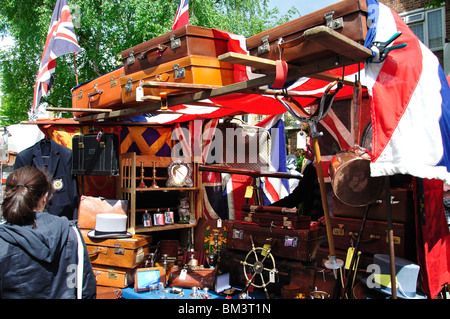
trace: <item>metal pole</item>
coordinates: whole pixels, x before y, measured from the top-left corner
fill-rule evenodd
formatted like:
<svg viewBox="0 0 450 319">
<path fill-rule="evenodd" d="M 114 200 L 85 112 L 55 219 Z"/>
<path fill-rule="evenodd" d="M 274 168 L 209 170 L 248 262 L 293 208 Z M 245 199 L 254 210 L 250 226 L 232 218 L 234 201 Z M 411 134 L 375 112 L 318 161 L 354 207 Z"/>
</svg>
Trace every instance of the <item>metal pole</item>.
<svg viewBox="0 0 450 319">
<path fill-rule="evenodd" d="M 389 249 L 390 267 L 391 284 L 392 298 L 397 299 L 396 271 L 395 266 L 394 238 L 393 236 L 392 215 L 391 202 L 390 185 L 389 176 L 385 176 L 385 196 L 387 211 L 388 236 Z"/>
</svg>

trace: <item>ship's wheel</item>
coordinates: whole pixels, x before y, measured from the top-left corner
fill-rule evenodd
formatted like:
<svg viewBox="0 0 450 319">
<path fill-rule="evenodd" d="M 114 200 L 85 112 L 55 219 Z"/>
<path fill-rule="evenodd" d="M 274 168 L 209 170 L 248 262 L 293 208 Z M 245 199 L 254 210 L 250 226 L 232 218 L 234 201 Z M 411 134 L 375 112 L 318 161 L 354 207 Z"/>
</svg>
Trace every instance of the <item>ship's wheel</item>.
<svg viewBox="0 0 450 319">
<path fill-rule="evenodd" d="M 243 292 L 246 292 L 251 285 L 257 288 L 263 288 L 267 299 L 269 299 L 269 295 L 266 287 L 273 282 L 275 277 L 278 272 L 276 268 L 275 260 L 271 252 L 271 247 L 254 247 L 253 237 L 250 237 L 252 246 L 252 248 L 247 254 L 244 260 L 240 262 L 243 266 L 244 275 L 246 279 L 246 285 Z"/>
</svg>

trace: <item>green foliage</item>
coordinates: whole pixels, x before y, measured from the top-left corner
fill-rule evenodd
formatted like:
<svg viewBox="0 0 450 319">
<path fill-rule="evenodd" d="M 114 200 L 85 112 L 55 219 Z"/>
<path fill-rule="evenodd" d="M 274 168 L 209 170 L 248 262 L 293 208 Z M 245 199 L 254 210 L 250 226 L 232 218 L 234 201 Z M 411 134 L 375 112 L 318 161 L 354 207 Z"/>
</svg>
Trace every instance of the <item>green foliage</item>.
<svg viewBox="0 0 450 319">
<path fill-rule="evenodd" d="M 79 83 L 95 78 L 113 70 L 121 65 L 121 51 L 170 31 L 178 4 L 177 0 L 69 0 L 70 7 L 80 9 L 73 12 L 81 14 L 75 17 L 75 30 L 81 50 L 75 56 L 68 54 L 57 59 L 54 83 L 48 96 L 44 99 L 53 105 L 63 107 L 71 107 L 71 88 L 76 85 L 75 64 L 77 68 Z M 0 37 L 7 34 L 15 38 L 15 46 L 0 50 L 0 75 L 1 107 L 2 125 L 14 124 L 28 119 L 27 113 L 32 105 L 35 80 L 56 0 L 24 0 L 18 1 L 0 0 Z M 298 10 L 294 9 L 281 19 L 277 19 L 278 9 L 268 10 L 267 0 L 190 0 L 190 24 L 219 29 L 247 36 L 260 32 L 299 16 Z"/>
</svg>

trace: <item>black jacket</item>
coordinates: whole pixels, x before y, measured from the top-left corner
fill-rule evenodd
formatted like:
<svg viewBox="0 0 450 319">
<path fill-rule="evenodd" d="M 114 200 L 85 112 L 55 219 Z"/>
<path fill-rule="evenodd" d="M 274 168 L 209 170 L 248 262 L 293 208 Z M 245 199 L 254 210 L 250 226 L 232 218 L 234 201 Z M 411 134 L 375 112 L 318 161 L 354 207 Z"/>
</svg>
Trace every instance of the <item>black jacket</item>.
<svg viewBox="0 0 450 319">
<path fill-rule="evenodd" d="M 46 167 L 47 171 L 50 172 L 55 191 L 47 209 L 50 214 L 61 216 L 66 216 L 69 220 L 73 220 L 77 219 L 77 214 L 79 202 L 79 197 L 76 177 L 72 175 L 71 169 L 72 167 L 72 151 L 68 148 L 46 138 L 34 145 L 18 153 L 14 166 L 14 169 L 29 165 L 42 169 Z"/>
<path fill-rule="evenodd" d="M 75 222 L 46 213 L 36 212 L 36 229 L 32 225 L 20 226 L 7 223 L 0 225 L 0 298 L 5 299 L 76 299 L 76 266 L 78 262 L 78 256 L 77 251 L 78 243 L 75 231 L 80 232 L 72 227 Z M 83 289 L 82 298 L 96 298 L 96 281 L 85 245 L 83 241 L 84 253 Z"/>
</svg>

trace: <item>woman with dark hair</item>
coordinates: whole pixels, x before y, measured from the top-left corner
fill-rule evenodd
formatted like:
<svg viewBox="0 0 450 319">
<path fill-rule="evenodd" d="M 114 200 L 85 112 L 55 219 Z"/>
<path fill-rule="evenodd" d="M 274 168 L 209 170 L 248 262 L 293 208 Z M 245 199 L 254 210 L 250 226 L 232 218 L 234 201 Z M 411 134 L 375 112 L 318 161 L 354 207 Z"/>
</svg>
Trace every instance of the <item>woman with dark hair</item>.
<svg viewBox="0 0 450 319">
<path fill-rule="evenodd" d="M 2 208 L 2 217 L 5 221 L 0 227 L 0 298 L 64 299 L 85 298 L 96 298 L 96 281 L 85 245 L 75 223 L 64 217 L 55 216 L 43 211 L 52 195 L 53 189 L 52 183 L 46 174 L 35 167 L 25 166 L 12 172 L 7 179 Z"/>
</svg>

